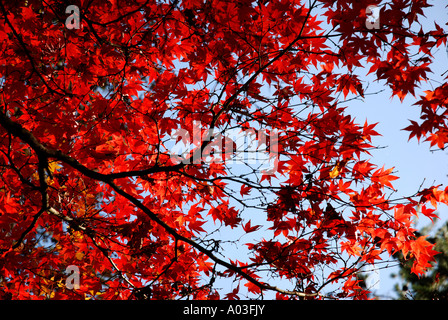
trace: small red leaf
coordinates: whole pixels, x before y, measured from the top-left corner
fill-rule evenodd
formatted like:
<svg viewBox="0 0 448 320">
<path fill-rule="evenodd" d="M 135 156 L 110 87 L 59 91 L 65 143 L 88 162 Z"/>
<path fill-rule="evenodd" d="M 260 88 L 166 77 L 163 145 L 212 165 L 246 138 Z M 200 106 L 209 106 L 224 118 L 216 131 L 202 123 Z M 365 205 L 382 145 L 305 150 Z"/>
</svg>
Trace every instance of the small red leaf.
<svg viewBox="0 0 448 320">
<path fill-rule="evenodd" d="M 248 233 L 256 231 L 259 229 L 260 229 L 261 225 L 259 225 L 251 226 L 251 221 L 248 221 L 244 226 L 243 224 L 243 228 L 246 233 Z"/>
</svg>

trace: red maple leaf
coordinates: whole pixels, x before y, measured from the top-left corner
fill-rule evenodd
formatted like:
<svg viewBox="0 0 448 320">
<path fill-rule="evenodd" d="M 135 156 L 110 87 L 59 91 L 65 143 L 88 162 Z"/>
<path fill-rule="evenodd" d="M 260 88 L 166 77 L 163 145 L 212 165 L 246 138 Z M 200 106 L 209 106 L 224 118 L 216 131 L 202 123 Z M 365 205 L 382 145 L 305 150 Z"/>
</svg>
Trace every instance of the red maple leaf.
<svg viewBox="0 0 448 320">
<path fill-rule="evenodd" d="M 358 121 L 346 105 L 355 100 L 370 101 L 369 81 L 381 80 L 392 95 L 413 100 L 421 115 L 404 129 L 410 137 L 425 138 L 429 146 L 443 149 L 448 142 L 448 84 L 430 85 L 428 75 L 434 68 L 434 49 L 447 42 L 439 21 L 425 33 L 409 26 L 422 18 L 428 5 L 423 1 L 398 0 L 381 13 L 381 31 L 369 29 L 365 24 L 367 2 L 339 0 L 301 1 L 180 0 L 176 1 L 78 1 L 69 8 L 55 0 L 0 1 L 0 297 L 15 299 L 238 299 L 241 280 L 250 298 L 261 298 L 273 293 L 280 299 L 366 298 L 368 294 L 356 279 L 358 260 L 373 263 L 399 251 L 414 260 L 413 272 L 422 275 L 436 253 L 428 241 L 414 236 L 413 219 L 419 213 L 434 220 L 438 203 L 448 203 L 447 189 L 432 186 L 408 196 L 395 197 L 392 182 L 399 178 L 376 162 L 373 137 L 380 134 L 375 124 Z M 79 18 L 79 29 L 64 23 Z M 216 285 L 217 279 L 237 285 Z M 64 13 L 79 10 L 79 17 Z"/>
</svg>

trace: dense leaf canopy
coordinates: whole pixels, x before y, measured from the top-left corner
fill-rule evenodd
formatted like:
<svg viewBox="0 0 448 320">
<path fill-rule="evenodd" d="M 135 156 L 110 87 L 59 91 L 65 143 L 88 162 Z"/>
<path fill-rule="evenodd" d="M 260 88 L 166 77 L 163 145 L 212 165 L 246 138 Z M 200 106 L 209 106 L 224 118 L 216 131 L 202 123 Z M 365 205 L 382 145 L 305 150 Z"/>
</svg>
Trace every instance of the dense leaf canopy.
<svg viewBox="0 0 448 320">
<path fill-rule="evenodd" d="M 421 276 L 436 254 L 431 243 L 415 234 L 412 222 L 418 212 L 431 218 L 438 203 L 448 202 L 445 189 L 433 185 L 405 197 L 394 197 L 393 181 L 398 178 L 392 168 L 386 168 L 371 159 L 372 138 L 378 134 L 373 123 L 358 123 L 344 110 L 349 99 L 369 99 L 364 74 L 382 82 L 392 95 L 401 99 L 426 85 L 433 61 L 432 50 L 446 43 L 446 34 L 437 23 L 430 32 L 420 31 L 420 20 L 428 6 L 426 0 L 411 1 L 281 0 L 100 0 L 55 1 L 20 0 L 0 2 L 0 295 L 4 298 L 21 299 L 236 299 L 270 294 L 277 299 L 366 298 L 368 292 L 360 287 L 357 273 L 364 265 L 379 264 L 398 251 L 412 263 L 412 272 Z M 413 120 L 407 129 L 412 137 L 423 138 L 442 149 L 448 141 L 447 102 L 448 84 L 443 84 L 414 99 L 423 118 Z M 372 28 L 366 8 L 374 3 L 380 7 L 380 28 Z M 79 268 L 79 287 L 66 285 L 70 265 Z M 237 142 L 242 137 L 254 145 Z"/>
</svg>

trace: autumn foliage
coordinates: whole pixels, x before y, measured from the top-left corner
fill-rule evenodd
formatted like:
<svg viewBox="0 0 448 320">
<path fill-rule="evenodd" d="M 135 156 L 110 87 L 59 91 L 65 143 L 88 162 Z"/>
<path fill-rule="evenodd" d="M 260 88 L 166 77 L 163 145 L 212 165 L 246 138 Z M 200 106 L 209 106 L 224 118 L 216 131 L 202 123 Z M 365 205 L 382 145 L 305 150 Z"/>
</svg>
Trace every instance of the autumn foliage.
<svg viewBox="0 0 448 320">
<path fill-rule="evenodd" d="M 433 218 L 438 204 L 448 202 L 447 190 L 437 186 L 421 189 L 406 197 L 394 197 L 395 171 L 371 160 L 375 124 L 358 122 L 345 111 L 346 102 L 352 97 L 368 99 L 367 83 L 361 80 L 366 73 L 385 84 L 391 95 L 402 99 L 426 83 L 435 48 L 446 44 L 446 34 L 437 23 L 433 31 L 424 33 L 417 31 L 428 2 L 399 0 L 381 5 L 381 29 L 366 28 L 366 8 L 381 1 L 305 0 L 108 0 L 53 1 L 19 0 L 0 1 L 0 296 L 5 299 L 234 299 L 263 296 L 280 299 L 366 298 L 369 293 L 361 288 L 357 274 L 363 265 L 379 264 L 398 251 L 413 262 L 412 272 L 422 275 L 436 254 L 431 243 L 415 235 L 412 221 L 418 214 Z M 230 158 L 209 162 L 203 153 L 217 139 L 205 139 L 190 148 L 181 162 L 172 154 L 172 146 L 184 137 L 173 140 L 173 132 L 187 132 L 189 137 L 215 132 L 223 132 L 231 128 L 244 132 L 252 130 L 277 139 L 267 139 L 265 145 L 273 160 L 275 171 L 251 163 L 229 165 Z M 447 101 L 448 85 L 444 84 L 415 99 L 424 121 L 411 120 L 410 137 L 424 138 L 442 149 L 448 142 Z M 80 12 L 80 29 L 66 27 L 67 6 L 76 4 Z M 66 287 L 67 267 L 74 265 L 80 269 L 80 288 Z M 228 155 L 235 144 L 221 136 Z"/>
</svg>

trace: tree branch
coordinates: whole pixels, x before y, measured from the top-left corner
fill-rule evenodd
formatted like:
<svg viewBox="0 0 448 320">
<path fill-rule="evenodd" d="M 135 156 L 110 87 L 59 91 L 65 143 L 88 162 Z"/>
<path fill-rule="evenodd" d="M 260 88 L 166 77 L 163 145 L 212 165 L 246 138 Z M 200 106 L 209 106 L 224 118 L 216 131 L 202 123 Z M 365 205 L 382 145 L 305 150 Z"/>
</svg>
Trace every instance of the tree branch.
<svg viewBox="0 0 448 320">
<path fill-rule="evenodd" d="M 10 21 L 8 17 L 7 11 L 3 5 L 2 1 L 0 1 L 0 9 L 2 12 L 5 20 L 11 29 L 15 37 L 19 42 L 28 58 L 31 64 L 33 72 L 35 72 L 50 92 L 53 93 L 60 95 L 65 95 L 69 93 L 64 92 L 60 92 L 51 88 L 44 78 L 43 78 L 42 74 L 38 71 L 30 52 L 27 47 L 22 38 L 17 32 L 14 27 Z"/>
<path fill-rule="evenodd" d="M 205 248 L 193 240 L 179 234 L 176 230 L 160 219 L 158 215 L 153 212 L 139 201 L 138 199 L 124 191 L 114 183 L 109 175 L 102 174 L 85 167 L 76 160 L 64 154 L 58 150 L 53 150 L 48 148 L 39 142 L 29 131 L 10 119 L 2 112 L 0 112 L 0 124 L 12 134 L 28 144 L 39 156 L 49 158 L 55 158 L 70 165 L 84 175 L 95 180 L 101 181 L 107 184 L 118 194 L 122 196 L 147 215 L 152 220 L 164 228 L 166 232 L 172 236 L 176 240 L 184 242 L 190 245 L 198 251 L 203 253 L 216 263 L 227 268 L 258 287 L 262 290 L 272 290 L 285 294 L 305 297 L 306 296 L 317 296 L 319 293 L 310 294 L 299 292 L 283 290 L 273 286 L 260 282 L 240 268 L 232 264 L 217 257 L 212 251 Z M 48 208 L 43 208 L 38 214 L 42 214 Z M 58 211 L 51 209 L 51 214 Z M 65 217 L 66 222 L 71 220 L 67 217 Z"/>
<path fill-rule="evenodd" d="M 103 174 L 89 169 L 75 159 L 65 154 L 59 150 L 50 149 L 38 141 L 31 132 L 12 120 L 2 112 L 0 112 L 0 124 L 10 133 L 28 144 L 35 151 L 38 156 L 41 155 L 45 156 L 49 158 L 54 158 L 69 165 L 83 174 L 93 179 L 103 181 L 105 182 L 120 178 L 139 176 L 144 176 L 150 174 L 161 172 L 167 172 L 176 171 L 186 165 L 183 163 L 171 166 L 159 166 L 158 164 L 148 169 L 114 173 L 108 174 Z"/>
</svg>

